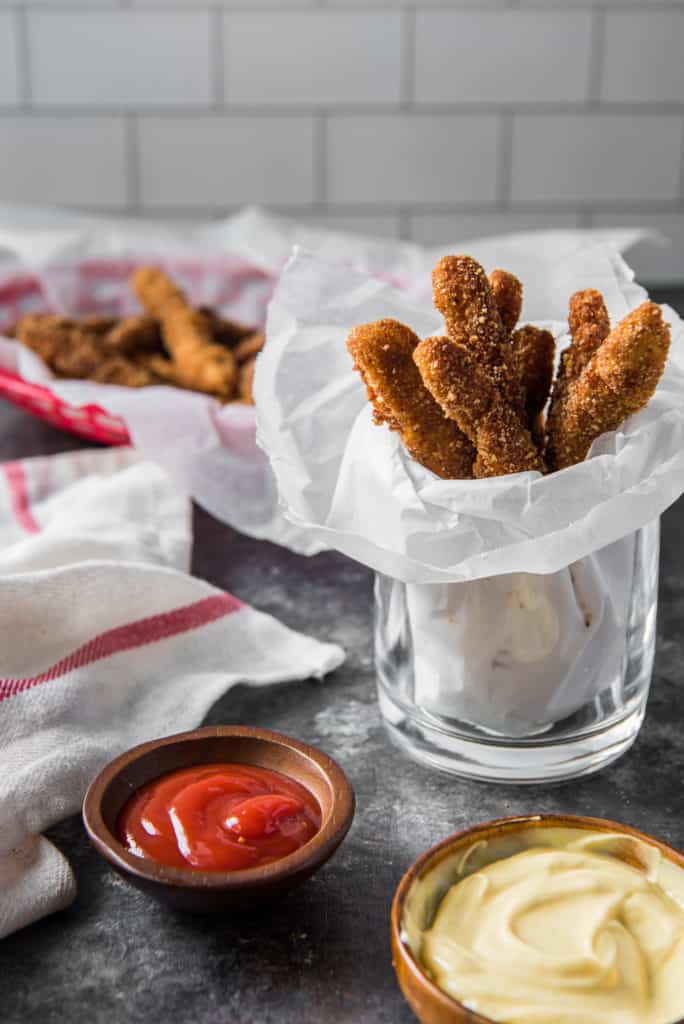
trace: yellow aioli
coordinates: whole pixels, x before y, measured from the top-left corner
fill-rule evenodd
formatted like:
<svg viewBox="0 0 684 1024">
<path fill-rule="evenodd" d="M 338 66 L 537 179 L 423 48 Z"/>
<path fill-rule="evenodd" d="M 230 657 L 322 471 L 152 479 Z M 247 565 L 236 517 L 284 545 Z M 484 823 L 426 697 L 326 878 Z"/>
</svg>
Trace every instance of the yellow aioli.
<svg viewBox="0 0 684 1024">
<path fill-rule="evenodd" d="M 432 927 L 423 933 L 420 958 L 438 985 L 471 1009 L 506 1024 L 672 1024 L 684 1016 L 684 908 L 641 871 L 611 856 L 579 850 L 564 850 L 538 846 L 494 862 L 453 884 L 439 905 Z"/>
</svg>

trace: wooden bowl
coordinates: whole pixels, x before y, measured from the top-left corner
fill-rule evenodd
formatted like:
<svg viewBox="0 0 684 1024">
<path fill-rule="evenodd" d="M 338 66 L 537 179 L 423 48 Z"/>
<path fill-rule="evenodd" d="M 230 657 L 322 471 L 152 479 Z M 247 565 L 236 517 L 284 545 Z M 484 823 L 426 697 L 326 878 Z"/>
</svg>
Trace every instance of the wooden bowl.
<svg viewBox="0 0 684 1024">
<path fill-rule="evenodd" d="M 109 763 L 92 782 L 84 799 L 83 820 L 91 842 L 112 867 L 132 884 L 175 908 L 201 912 L 240 911 L 274 900 L 305 880 L 330 858 L 349 831 L 356 804 L 351 786 L 339 765 L 320 750 L 270 730 L 238 726 L 218 726 L 199 729 L 138 745 Z M 275 770 L 297 781 L 314 795 L 323 814 L 321 828 L 304 846 L 276 862 L 231 872 L 207 871 L 171 867 L 132 854 L 117 840 L 115 832 L 118 814 L 129 797 L 146 783 L 166 773 L 196 765 L 218 762 L 237 762 Z"/>
<path fill-rule="evenodd" d="M 401 991 L 421 1024 L 496 1024 L 492 1019 L 471 1010 L 443 991 L 429 978 L 411 947 L 411 917 L 422 910 L 430 916 L 429 925 L 443 894 L 457 877 L 456 863 L 475 843 L 485 840 L 492 852 L 491 861 L 528 848 L 536 830 L 552 828 L 618 834 L 620 838 L 611 852 L 628 862 L 637 862 L 633 840 L 637 839 L 658 849 L 665 860 L 684 871 L 684 855 L 661 841 L 628 826 L 602 819 L 580 816 L 546 814 L 536 816 L 503 818 L 479 824 L 450 836 L 419 857 L 404 875 L 396 891 L 391 910 L 391 936 L 393 964 Z M 430 898 L 431 885 L 425 884 L 430 875 L 438 879 L 441 871 L 442 877 L 436 884 Z M 683 1019 L 672 1024 L 684 1024 Z"/>
</svg>

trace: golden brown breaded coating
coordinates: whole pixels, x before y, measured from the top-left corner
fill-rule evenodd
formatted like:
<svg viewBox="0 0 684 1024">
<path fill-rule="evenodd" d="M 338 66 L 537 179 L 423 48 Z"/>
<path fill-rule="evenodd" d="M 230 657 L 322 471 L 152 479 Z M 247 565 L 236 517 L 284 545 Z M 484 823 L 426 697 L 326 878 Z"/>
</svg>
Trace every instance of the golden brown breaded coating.
<svg viewBox="0 0 684 1024">
<path fill-rule="evenodd" d="M 444 318 L 450 340 L 467 346 L 475 363 L 488 374 L 512 407 L 522 416 L 523 406 L 522 392 L 513 367 L 511 348 L 505 334 L 489 281 L 484 270 L 476 260 L 466 255 L 444 256 L 436 265 L 432 275 L 434 304 Z"/>
<path fill-rule="evenodd" d="M 523 287 L 519 279 L 509 272 L 498 269 L 489 274 L 489 280 L 494 302 L 498 311 L 506 340 L 510 338 L 520 317 L 523 299 Z"/>
<path fill-rule="evenodd" d="M 156 319 L 162 320 L 162 314 L 177 305 L 187 307 L 187 300 L 182 290 L 165 274 L 158 267 L 144 265 L 137 268 L 131 277 L 130 282 L 136 296 L 148 314 Z"/>
<path fill-rule="evenodd" d="M 119 320 L 117 317 L 98 314 L 90 314 L 78 321 L 81 328 L 99 335 L 106 334 L 118 324 Z"/>
<path fill-rule="evenodd" d="M 441 478 L 452 479 L 472 477 L 473 447 L 455 423 L 447 419 L 424 385 L 413 359 L 413 353 L 420 340 L 408 327 L 392 319 L 385 319 L 356 327 L 349 334 L 347 345 L 355 366 L 367 388 L 368 396 L 373 406 L 376 425 L 385 424 L 398 433 L 405 447 L 413 458 Z"/>
<path fill-rule="evenodd" d="M 584 459 L 594 441 L 604 433 L 618 429 L 625 419 L 642 409 L 652 396 L 663 372 L 670 345 L 670 327 L 663 319 L 660 307 L 651 302 L 645 302 L 625 317 L 613 330 L 591 358 L 578 379 L 570 382 L 559 413 L 549 425 L 547 460 L 551 469 L 562 469 Z"/>
<path fill-rule="evenodd" d="M 101 339 L 94 333 L 82 329 L 77 321 L 70 318 L 47 314 L 24 316 L 16 325 L 16 338 L 35 352 L 57 374 L 68 377 L 86 378 L 93 372 L 102 360 L 103 352 Z"/>
<path fill-rule="evenodd" d="M 581 343 L 577 341 L 577 336 L 586 325 L 594 325 L 606 338 L 610 330 L 610 320 L 603 296 L 600 292 L 594 289 L 586 289 L 574 293 L 569 300 L 569 312 L 568 321 L 571 334 L 578 347 L 582 348 Z"/>
<path fill-rule="evenodd" d="M 256 356 L 240 365 L 238 379 L 238 392 L 241 400 L 249 404 L 254 404 L 253 389 L 253 385 L 256 362 Z"/>
<path fill-rule="evenodd" d="M 223 316 L 209 306 L 199 306 L 196 310 L 206 317 L 212 331 L 214 342 L 233 349 L 241 340 L 254 332 L 255 328 Z"/>
<path fill-rule="evenodd" d="M 159 382 L 158 378 L 143 367 L 134 363 L 123 355 L 111 355 L 100 362 L 90 375 L 90 379 L 100 383 L 139 388 L 151 385 Z"/>
<path fill-rule="evenodd" d="M 182 291 L 158 268 L 142 266 L 134 273 L 131 282 L 136 295 L 148 314 L 160 320 L 165 344 L 177 371 L 179 384 L 187 388 L 206 392 L 227 400 L 233 396 L 237 381 L 237 368 L 234 356 L 230 350 L 214 342 L 211 328 L 206 317 L 188 304 Z"/>
<path fill-rule="evenodd" d="M 477 454 L 472 473 L 478 478 L 496 476 L 532 470 L 545 471 L 545 467 L 528 431 L 522 424 L 518 415 L 504 399 L 488 374 L 475 360 L 469 348 L 443 337 L 432 337 L 423 341 L 416 347 L 413 357 L 424 383 L 447 416 L 454 420 L 475 446 Z"/>
<path fill-rule="evenodd" d="M 126 317 L 121 320 L 105 334 L 105 344 L 110 350 L 123 354 L 130 354 L 139 351 L 148 351 L 161 350 L 162 346 L 161 332 L 158 321 L 148 315 Z"/>
<path fill-rule="evenodd" d="M 101 332 L 83 326 L 84 321 L 51 315 L 41 315 L 22 318 L 18 325 L 18 338 L 34 350 L 50 367 L 59 376 L 71 378 L 90 379 L 96 382 L 135 387 L 141 387 L 157 382 L 157 378 L 145 367 L 137 365 L 124 355 L 113 354 L 105 349 L 104 338 Z"/>
<path fill-rule="evenodd" d="M 600 292 L 593 289 L 586 289 L 576 293 L 569 299 L 569 315 L 568 319 L 571 336 L 571 343 L 562 353 L 549 408 L 546 428 L 548 436 L 557 435 L 561 429 L 560 424 L 563 414 L 563 406 L 573 382 L 577 380 L 595 353 L 610 333 L 610 321 L 603 297 Z"/>
<path fill-rule="evenodd" d="M 180 386 L 176 374 L 176 369 L 173 363 L 167 356 L 149 352 L 141 352 L 135 353 L 132 358 L 136 366 L 140 367 L 147 371 L 154 379 L 154 383 L 161 384 L 167 384 L 175 386 Z"/>
<path fill-rule="evenodd" d="M 570 298 L 568 319 L 572 342 L 563 354 L 560 377 L 568 384 L 577 379 L 602 343 L 610 334 L 610 321 L 603 297 L 599 291 L 588 289 L 576 293 Z"/>
<path fill-rule="evenodd" d="M 240 364 L 251 358 L 256 356 L 263 348 L 265 341 L 265 336 L 263 332 L 254 332 L 241 340 L 233 349 L 233 353 L 238 364 Z"/>
<path fill-rule="evenodd" d="M 529 324 L 518 329 L 513 335 L 512 342 L 514 364 L 524 391 L 526 412 L 528 424 L 531 428 L 547 403 L 553 378 L 555 350 L 555 340 L 550 332 Z"/>
</svg>

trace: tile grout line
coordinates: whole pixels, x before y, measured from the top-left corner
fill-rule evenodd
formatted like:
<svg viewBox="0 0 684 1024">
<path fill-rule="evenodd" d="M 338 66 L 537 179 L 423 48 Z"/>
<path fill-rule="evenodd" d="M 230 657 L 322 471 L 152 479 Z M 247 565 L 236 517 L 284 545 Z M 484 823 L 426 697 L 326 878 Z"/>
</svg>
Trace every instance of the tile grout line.
<svg viewBox="0 0 684 1024">
<path fill-rule="evenodd" d="M 18 105 L 20 110 L 30 109 L 32 105 L 31 68 L 27 13 L 25 8 L 17 7 L 10 11 L 13 15 L 13 28 L 17 52 L 17 85 Z"/>
<path fill-rule="evenodd" d="M 406 111 L 411 109 L 413 104 L 415 88 L 416 52 L 416 8 L 408 8 L 400 11 L 400 52 L 399 75 L 399 110 Z"/>
<path fill-rule="evenodd" d="M 218 111 L 223 109 L 226 104 L 225 58 L 224 31 L 230 31 L 230 24 L 219 5 L 208 9 L 209 21 L 210 84 L 212 103 L 213 108 Z"/>
<path fill-rule="evenodd" d="M 680 157 L 679 182 L 679 191 L 678 193 L 680 205 L 684 200 L 684 121 L 683 119 L 680 129 L 681 136 Z"/>
<path fill-rule="evenodd" d="M 337 105 L 303 104 L 279 104 L 275 101 L 267 104 L 244 103 L 222 104 L 219 111 L 227 118 L 234 117 L 288 117 L 301 118 L 312 117 L 324 112 L 327 117 L 354 117 L 360 120 L 381 117 L 400 117 L 408 115 L 427 118 L 436 117 L 470 119 L 500 117 L 508 113 L 524 118 L 549 117 L 593 117 L 627 118 L 657 116 L 679 120 L 684 114 L 684 101 L 631 101 L 627 103 L 601 103 L 598 107 L 589 106 L 586 101 L 559 102 L 553 101 L 521 102 L 512 107 L 504 100 L 499 102 L 445 103 L 412 103 L 407 110 L 396 102 L 359 104 L 348 102 Z M 119 115 L 131 109 L 130 103 L 102 102 L 95 104 L 85 103 L 39 104 L 31 103 L 31 112 L 43 116 L 59 118 Z M 213 99 L 208 102 L 196 102 L 191 104 L 140 102 L 134 108 L 139 115 L 163 118 L 185 118 L 208 113 L 216 108 Z"/>
<path fill-rule="evenodd" d="M 374 0 L 368 3 L 361 2 L 345 4 L 331 0 L 313 0 L 307 3 L 302 0 L 289 0 L 287 9 L 293 11 L 330 10 L 348 10 L 356 13 L 369 12 L 387 12 L 393 9 L 391 5 Z M 110 0 L 97 6 L 97 11 L 114 11 L 124 9 L 159 13 L 189 11 L 197 6 L 190 0 L 169 0 L 165 3 L 145 2 L 138 0 Z M 513 10 L 549 11 L 548 0 L 494 0 L 485 6 L 478 0 L 463 0 L 455 9 L 459 12 L 493 12 Z M 569 1 L 565 4 L 559 4 L 553 10 L 586 11 L 606 11 L 605 0 L 582 0 L 573 4 Z M 682 10 L 681 0 L 663 0 L 649 4 L 648 13 L 678 12 Z M 92 5 L 86 0 L 62 0 L 57 11 L 88 11 Z M 228 2 L 223 1 L 220 6 L 225 10 L 254 13 L 254 5 L 247 0 Z M 610 4 L 610 10 L 622 13 L 632 13 L 642 9 L 636 0 L 623 0 L 623 2 Z M 417 2 L 417 10 L 442 12 L 447 8 L 444 2 Z M 27 0 L 21 5 L 24 9 L 42 11 L 48 10 L 52 6 L 38 0 Z M 283 5 L 276 0 L 258 5 L 258 12 L 266 13 L 283 10 Z M 401 9 L 397 3 L 396 9 Z"/>
<path fill-rule="evenodd" d="M 588 109 L 593 110 L 599 109 L 601 104 L 601 91 L 605 60 L 606 10 L 598 7 L 593 13 L 589 62 L 588 99 Z"/>
</svg>

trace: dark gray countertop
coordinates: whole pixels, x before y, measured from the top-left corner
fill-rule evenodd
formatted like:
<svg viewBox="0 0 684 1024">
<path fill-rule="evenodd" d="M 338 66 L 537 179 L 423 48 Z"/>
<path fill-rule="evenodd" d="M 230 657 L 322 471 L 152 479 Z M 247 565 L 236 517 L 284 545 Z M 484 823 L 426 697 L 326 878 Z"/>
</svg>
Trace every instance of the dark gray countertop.
<svg viewBox="0 0 684 1024">
<path fill-rule="evenodd" d="M 162 908 L 115 876 L 90 848 L 78 816 L 61 823 L 48 834 L 73 863 L 79 882 L 79 897 L 70 909 L 36 924 L 0 942 L 0 1022 L 172 1022 L 176 1024 L 400 1024 L 414 1019 L 396 986 L 390 960 L 388 918 L 393 891 L 404 871 L 421 851 L 450 832 L 480 820 L 516 813 L 575 812 L 622 820 L 684 848 L 683 734 L 684 694 L 681 677 L 684 655 L 684 505 L 681 500 L 664 516 L 656 665 L 647 718 L 636 745 L 623 759 L 597 776 L 554 788 L 513 788 L 460 781 L 414 765 L 392 748 L 383 732 L 376 701 L 372 654 L 372 577 L 369 571 L 334 553 L 305 559 L 265 543 L 249 540 L 196 510 L 194 572 L 297 628 L 340 643 L 349 654 L 345 665 L 323 681 L 276 686 L 264 691 L 233 690 L 212 709 L 206 723 L 240 723 L 271 727 L 323 747 L 344 766 L 357 792 L 357 814 L 351 833 L 334 859 L 315 877 L 277 906 L 243 917 L 185 917 Z M 79 442 L 0 402 L 0 460 L 77 448 Z M 677 304 L 681 294 L 657 296 Z"/>
</svg>

